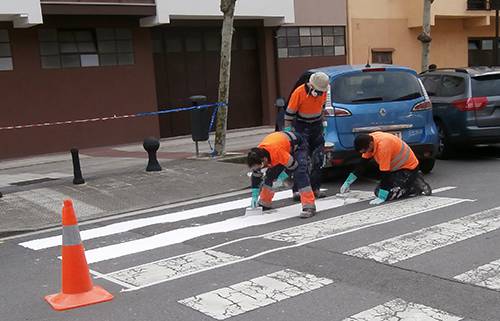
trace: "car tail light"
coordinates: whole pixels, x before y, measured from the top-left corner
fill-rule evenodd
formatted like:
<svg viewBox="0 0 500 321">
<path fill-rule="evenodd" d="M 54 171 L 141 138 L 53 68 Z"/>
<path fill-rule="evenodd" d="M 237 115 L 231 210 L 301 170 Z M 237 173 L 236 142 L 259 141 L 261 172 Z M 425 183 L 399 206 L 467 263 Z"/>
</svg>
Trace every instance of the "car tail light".
<svg viewBox="0 0 500 321">
<path fill-rule="evenodd" d="M 423 111 L 432 109 L 432 105 L 431 101 L 427 100 L 425 100 L 425 101 L 417 103 L 412 109 L 412 111 Z"/>
<path fill-rule="evenodd" d="M 377 72 L 384 71 L 387 69 L 383 68 L 370 68 L 368 69 L 363 69 L 362 72 Z"/>
<path fill-rule="evenodd" d="M 474 97 L 470 98 L 462 99 L 452 102 L 453 106 L 457 109 L 461 111 L 477 111 L 482 109 L 486 107 L 488 103 L 488 98 L 486 97 Z"/>
</svg>

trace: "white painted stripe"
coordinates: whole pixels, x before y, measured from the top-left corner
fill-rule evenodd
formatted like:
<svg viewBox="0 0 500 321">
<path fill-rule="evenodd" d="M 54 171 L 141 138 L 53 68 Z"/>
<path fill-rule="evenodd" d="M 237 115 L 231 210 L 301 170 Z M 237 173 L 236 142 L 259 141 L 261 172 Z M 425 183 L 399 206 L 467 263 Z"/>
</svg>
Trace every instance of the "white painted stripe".
<svg viewBox="0 0 500 321">
<path fill-rule="evenodd" d="M 158 282 L 158 280 L 173 279 L 179 278 L 183 276 L 190 275 L 204 269 L 210 268 L 222 264 L 235 261 L 242 258 L 229 254 L 212 250 L 203 250 L 172 258 L 162 260 L 146 264 L 133 268 L 111 273 L 106 275 L 107 279 L 111 279 L 131 285 L 135 287 L 139 287 L 144 285 Z"/>
<path fill-rule="evenodd" d="M 471 270 L 459 275 L 455 276 L 454 278 L 463 282 L 472 284 L 483 287 L 489 288 L 495 290 L 500 290 L 500 259 L 499 259 Z"/>
<path fill-rule="evenodd" d="M 223 194 L 219 194 L 200 198 L 176 203 L 170 203 L 165 205 L 157 206 L 139 210 L 126 212 L 119 214 L 97 218 L 79 222 L 80 227 L 87 225 L 98 223 L 106 222 L 111 220 L 115 220 L 132 216 L 154 212 L 184 206 L 211 201 L 223 198 L 238 196 L 242 194 L 247 194 L 250 192 L 247 190 L 241 190 Z M 12 236 L 0 238 L 0 240 L 8 240 L 28 237 L 29 236 L 37 235 L 60 230 L 60 226 L 57 227 L 49 228 L 35 231 Z M 17 193 L 13 193 L 9 195 L 14 195 Z"/>
<path fill-rule="evenodd" d="M 297 234 L 301 232 L 303 227 L 305 231 L 308 226 L 321 225 L 334 227 L 338 225 L 338 229 L 332 228 L 328 228 L 323 232 L 315 234 L 315 239 L 310 232 L 307 238 L 302 238 L 300 243 L 294 243 L 293 245 L 275 248 L 255 254 L 249 257 L 245 257 L 237 259 L 231 258 L 231 260 L 220 259 L 216 264 L 207 264 L 202 261 L 198 266 L 194 266 L 188 271 L 184 271 L 175 275 L 164 275 L 155 272 L 155 268 L 150 268 L 149 265 L 155 265 L 160 262 L 164 265 L 172 266 L 171 262 L 186 261 L 193 257 L 203 256 L 202 252 L 206 252 L 210 251 L 212 255 L 218 256 L 220 252 L 216 252 L 212 250 L 236 243 L 251 239 L 267 238 L 271 236 L 281 235 L 281 232 L 287 231 L 288 236 L 291 229 L 285 229 L 274 232 L 237 239 L 197 251 L 132 267 L 119 271 L 108 274 L 110 280 L 117 276 L 118 282 L 127 281 L 119 276 L 127 276 L 137 271 L 145 271 L 141 278 L 148 281 L 140 284 L 134 283 L 138 289 L 158 284 L 187 276 L 246 261 L 271 253 L 311 243 L 317 241 L 340 235 L 411 216 L 416 215 L 447 206 L 463 202 L 464 200 L 449 198 L 426 197 L 422 204 L 426 204 L 424 208 L 416 210 L 418 212 L 399 212 L 400 216 L 382 217 L 375 215 L 371 215 L 370 210 L 383 213 L 394 212 L 394 205 L 398 208 L 414 207 L 413 199 L 409 199 L 372 208 L 333 218 L 320 221 L 313 223 L 301 225 L 297 227 Z M 342 222 L 344 219 L 353 223 L 349 228 Z M 412 202 L 410 206 L 403 205 L 408 202 Z M 350 217 L 357 217 L 357 224 L 355 224 L 356 220 Z M 368 216 L 363 217 L 361 213 L 365 213 Z"/>
<path fill-rule="evenodd" d="M 500 228 L 500 206 L 447 222 L 418 230 L 352 250 L 345 252 L 346 254 L 363 258 L 372 259 L 381 262 L 391 264 L 417 256 L 473 237 L 481 235 Z"/>
<path fill-rule="evenodd" d="M 81 231 L 82 240 L 88 240 L 124 232 L 152 225 L 176 222 L 223 212 L 248 207 L 252 198 L 245 198 L 237 200 L 221 203 L 161 215 L 145 218 L 135 219 Z M 61 245 L 61 235 L 50 237 L 20 243 L 21 246 L 35 250 L 44 249 Z M 275 200 L 280 200 L 292 197 L 292 190 L 288 190 L 276 193 Z M 155 209 L 160 211 L 160 208 Z"/>
<path fill-rule="evenodd" d="M 241 216 L 209 224 L 198 226 L 182 228 L 158 234 L 153 236 L 94 249 L 86 251 L 87 262 L 90 264 L 115 258 L 158 248 L 179 243 L 198 237 L 205 235 L 232 231 L 253 226 L 257 226 L 288 219 L 299 216 L 301 209 L 301 204 L 293 205 L 269 211 L 262 215 L 245 216 Z M 360 191 L 353 194 L 358 196 L 359 198 L 340 199 L 335 196 L 321 199 L 316 201 L 316 206 L 318 211 L 326 210 L 342 206 L 350 202 L 358 202 L 367 200 L 373 198 L 373 193 Z"/>
<path fill-rule="evenodd" d="M 445 186 L 447 187 L 436 188 L 438 189 L 433 189 L 433 194 L 436 193 L 438 193 L 447 191 L 452 190 L 457 188 L 453 186 Z"/>
<path fill-rule="evenodd" d="M 260 277 L 192 297 L 181 300 L 178 302 L 218 320 L 222 320 L 278 302 L 287 299 L 318 289 L 333 283 L 330 279 L 316 277 L 316 276 L 288 269 L 286 269 Z"/>
<path fill-rule="evenodd" d="M 358 228 L 376 223 L 387 222 L 400 218 L 434 210 L 443 207 L 463 202 L 465 200 L 451 198 L 429 197 L 416 197 L 397 202 L 390 202 L 381 206 L 377 206 L 356 212 L 320 221 L 302 225 L 279 231 L 269 234 L 264 238 L 280 241 L 296 243 L 317 239 L 327 235 L 331 235 L 343 231 L 355 228 Z"/>
<path fill-rule="evenodd" d="M 352 316 L 343 320 L 344 321 L 387 321 L 391 320 L 404 321 L 459 321 L 464 319 L 461 317 L 452 315 L 447 312 L 423 305 L 405 301 L 398 298 Z"/>
</svg>

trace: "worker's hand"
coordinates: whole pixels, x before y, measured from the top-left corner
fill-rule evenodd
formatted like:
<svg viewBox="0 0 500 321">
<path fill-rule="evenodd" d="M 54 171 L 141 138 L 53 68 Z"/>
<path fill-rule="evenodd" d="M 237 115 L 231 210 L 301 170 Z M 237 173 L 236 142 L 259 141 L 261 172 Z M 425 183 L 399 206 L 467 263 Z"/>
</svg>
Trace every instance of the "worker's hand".
<svg viewBox="0 0 500 321">
<path fill-rule="evenodd" d="M 258 202 L 260 191 L 260 189 L 258 188 L 252 188 L 252 193 L 251 206 L 252 208 L 256 208 L 258 206 Z"/>
<path fill-rule="evenodd" d="M 383 189 L 379 189 L 377 197 L 373 200 L 368 203 L 372 205 L 377 205 L 381 204 L 386 201 L 389 194 L 389 192 L 388 191 Z"/>
<path fill-rule="evenodd" d="M 288 126 L 284 128 L 283 131 L 286 132 L 291 132 L 292 131 L 292 127 L 290 126 Z"/>
<path fill-rule="evenodd" d="M 343 184 L 340 189 L 340 193 L 343 194 L 349 192 L 351 184 L 357 179 L 357 176 L 355 174 L 351 173 L 349 175 Z"/>
<path fill-rule="evenodd" d="M 284 170 L 283 172 L 281 172 L 277 179 L 274 183 L 274 187 L 281 187 L 283 186 L 290 187 L 291 183 L 291 181 L 288 175 Z"/>
<path fill-rule="evenodd" d="M 384 202 L 386 201 L 382 199 L 381 199 L 377 197 L 377 198 L 374 199 L 369 202 L 370 205 L 378 205 L 383 203 Z"/>
</svg>

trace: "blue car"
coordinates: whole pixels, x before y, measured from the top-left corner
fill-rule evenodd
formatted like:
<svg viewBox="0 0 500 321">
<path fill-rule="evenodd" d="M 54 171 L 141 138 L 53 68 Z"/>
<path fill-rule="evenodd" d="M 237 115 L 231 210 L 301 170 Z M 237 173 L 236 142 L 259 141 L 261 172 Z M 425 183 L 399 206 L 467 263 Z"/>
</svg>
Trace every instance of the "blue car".
<svg viewBox="0 0 500 321">
<path fill-rule="evenodd" d="M 298 83 L 307 81 L 309 75 L 320 70 L 330 76 L 330 88 L 325 109 L 327 124 L 325 136 L 325 150 L 327 157 L 324 167 L 351 165 L 359 161 L 361 156 L 354 150 L 354 139 L 357 134 L 378 131 L 389 132 L 401 138 L 409 144 L 420 161 L 420 168 L 424 173 L 428 173 L 433 169 L 438 148 L 439 138 L 436 126 L 433 120 L 432 105 L 426 91 L 414 70 L 405 67 L 392 65 L 342 65 L 308 70 L 300 78 Z"/>
</svg>

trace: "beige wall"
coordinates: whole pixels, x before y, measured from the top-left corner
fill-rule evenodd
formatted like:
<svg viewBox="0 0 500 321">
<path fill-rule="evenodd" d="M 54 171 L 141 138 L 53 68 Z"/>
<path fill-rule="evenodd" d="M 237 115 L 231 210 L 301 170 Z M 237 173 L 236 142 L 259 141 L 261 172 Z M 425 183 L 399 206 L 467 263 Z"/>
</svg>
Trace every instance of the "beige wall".
<svg viewBox="0 0 500 321">
<path fill-rule="evenodd" d="M 421 44 L 416 38 L 421 31 L 421 27 L 411 28 L 411 26 L 421 24 L 422 14 L 421 0 L 348 0 L 348 6 L 349 54 L 349 63 L 356 64 L 365 64 L 369 54 L 371 58 L 371 48 L 394 48 L 393 59 L 394 64 L 409 66 L 419 71 L 421 56 Z M 440 67 L 455 67 L 468 65 L 468 37 L 494 36 L 494 18 L 490 20 L 489 13 L 464 11 L 465 1 L 457 0 L 442 0 L 433 2 L 440 5 L 433 7 L 433 25 L 431 31 L 432 38 L 430 62 L 436 64 Z M 444 7 L 446 3 L 450 3 L 450 7 Z M 482 18 L 476 16 L 483 14 Z"/>
<path fill-rule="evenodd" d="M 346 16 L 346 0 L 294 0 L 295 10 L 295 23 L 291 25 L 313 26 L 340 25 L 346 25 L 347 21 Z"/>
</svg>

